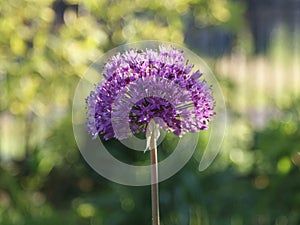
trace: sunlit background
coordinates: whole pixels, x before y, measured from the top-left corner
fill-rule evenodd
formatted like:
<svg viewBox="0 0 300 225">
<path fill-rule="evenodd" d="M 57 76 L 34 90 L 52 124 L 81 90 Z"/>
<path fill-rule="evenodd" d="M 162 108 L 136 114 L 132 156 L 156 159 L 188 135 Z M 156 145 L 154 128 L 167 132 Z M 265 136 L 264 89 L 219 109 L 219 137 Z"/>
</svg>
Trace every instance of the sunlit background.
<svg viewBox="0 0 300 225">
<path fill-rule="evenodd" d="M 300 23 L 300 0 L 292 0 L 137 0 L 0 0 L 0 218 L 0 225 L 50 225 L 54 224 L 87 225 L 112 225 L 151 224 L 150 187 L 129 187 L 113 183 L 96 174 L 83 159 L 79 152 L 74 139 L 71 120 L 71 110 L 74 91 L 77 83 L 89 66 L 98 56 L 119 45 L 140 40 L 153 39 L 173 42 L 185 46 L 204 58 L 217 77 L 223 89 L 228 110 L 228 128 L 221 152 L 211 166 L 202 173 L 197 170 L 207 136 L 204 132 L 200 133 L 199 145 L 192 159 L 178 174 L 160 184 L 161 225 L 300 225 Z M 140 156 L 130 151 L 125 152 L 117 141 L 111 141 L 107 144 L 122 161 L 138 161 Z M 161 157 L 172 148 L 175 137 L 170 134 L 160 147 Z"/>
</svg>

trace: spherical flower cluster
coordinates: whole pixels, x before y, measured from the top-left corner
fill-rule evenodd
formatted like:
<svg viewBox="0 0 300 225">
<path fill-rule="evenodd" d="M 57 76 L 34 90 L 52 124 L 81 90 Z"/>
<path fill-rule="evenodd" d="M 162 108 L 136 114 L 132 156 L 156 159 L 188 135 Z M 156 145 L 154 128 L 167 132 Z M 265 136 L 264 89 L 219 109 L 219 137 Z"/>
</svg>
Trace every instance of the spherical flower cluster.
<svg viewBox="0 0 300 225">
<path fill-rule="evenodd" d="M 95 88 L 86 99 L 88 119 L 87 124 L 89 132 L 96 138 L 101 133 L 106 140 L 114 137 L 120 140 L 129 137 L 133 133 L 146 132 L 147 125 L 153 118 L 164 129 L 180 136 L 188 132 L 195 132 L 208 128 L 208 123 L 215 114 L 214 109 L 214 101 L 211 87 L 207 84 L 205 80 L 198 80 L 203 74 L 198 70 L 192 71 L 194 66 L 185 61 L 184 56 L 184 52 L 172 47 L 167 47 L 161 46 L 157 49 L 137 50 L 132 49 L 123 53 L 119 53 L 110 58 L 105 65 L 103 73 L 105 80 L 97 84 Z"/>
</svg>

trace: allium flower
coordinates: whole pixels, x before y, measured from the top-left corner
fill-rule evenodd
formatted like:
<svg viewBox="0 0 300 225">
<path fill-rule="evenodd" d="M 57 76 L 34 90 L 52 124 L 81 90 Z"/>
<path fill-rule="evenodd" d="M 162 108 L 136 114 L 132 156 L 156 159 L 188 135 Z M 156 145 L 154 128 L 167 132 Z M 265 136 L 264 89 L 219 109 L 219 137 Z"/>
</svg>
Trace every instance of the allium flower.
<svg viewBox="0 0 300 225">
<path fill-rule="evenodd" d="M 209 128 L 208 124 L 214 114 L 214 101 L 211 88 L 206 82 L 198 79 L 203 75 L 199 70 L 192 72 L 193 66 L 184 60 L 184 52 L 172 47 L 167 47 L 161 46 L 157 50 L 148 49 L 144 51 L 134 49 L 114 55 L 105 65 L 103 75 L 105 80 L 97 84 L 95 88 L 86 99 L 88 114 L 88 130 L 95 137 L 102 134 L 106 140 L 114 137 L 120 140 L 129 137 L 133 133 L 146 132 L 146 128 L 151 119 L 152 119 L 164 129 L 180 136 L 187 132 L 195 132 Z"/>
</svg>

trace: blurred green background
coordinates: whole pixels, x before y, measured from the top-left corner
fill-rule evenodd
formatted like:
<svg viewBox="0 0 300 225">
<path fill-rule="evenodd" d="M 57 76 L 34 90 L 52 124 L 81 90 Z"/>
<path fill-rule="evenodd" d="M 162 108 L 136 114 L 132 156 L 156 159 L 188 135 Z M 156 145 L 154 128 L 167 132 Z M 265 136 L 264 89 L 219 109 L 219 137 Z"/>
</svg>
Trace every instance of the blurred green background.
<svg viewBox="0 0 300 225">
<path fill-rule="evenodd" d="M 72 100 L 76 85 L 90 64 L 99 56 L 112 48 L 125 43 L 148 39 L 170 41 L 187 47 L 205 59 L 217 77 L 223 89 L 228 110 L 228 127 L 222 150 L 211 166 L 202 173 L 197 170 L 202 153 L 201 148 L 208 138 L 201 131 L 199 145 L 194 156 L 184 168 L 174 176 L 160 184 L 161 225 L 246 225 L 251 224 L 300 225 L 300 104 L 300 2 L 296 0 L 153 0 L 0 0 L 0 218 L 0 225 L 50 225 L 54 224 L 87 225 L 151 224 L 150 187 L 130 187 L 116 184 L 101 177 L 90 168 L 81 156 L 74 140 L 71 118 Z M 139 160 L 138 156 L 129 151 L 125 154 L 116 141 L 111 141 L 107 144 L 121 160 Z M 174 136 L 168 136 L 161 149 L 161 158 L 164 150 L 172 148 Z"/>
</svg>

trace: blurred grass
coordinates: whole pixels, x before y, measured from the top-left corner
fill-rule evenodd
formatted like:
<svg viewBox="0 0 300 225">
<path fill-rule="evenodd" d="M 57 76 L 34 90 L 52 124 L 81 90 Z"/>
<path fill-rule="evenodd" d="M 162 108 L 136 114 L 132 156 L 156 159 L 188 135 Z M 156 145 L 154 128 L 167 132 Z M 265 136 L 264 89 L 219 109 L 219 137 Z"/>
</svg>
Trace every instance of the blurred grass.
<svg viewBox="0 0 300 225">
<path fill-rule="evenodd" d="M 228 56 L 223 57 L 216 62 L 216 71 L 222 78 L 232 80 L 236 86 L 235 94 L 238 96 L 234 104 L 235 110 L 244 113 L 254 108 L 260 108 L 264 110 L 273 105 L 277 108 L 281 108 L 287 104 L 295 97 L 299 95 L 299 91 L 300 79 L 299 75 L 300 55 L 299 40 L 300 42 L 300 33 L 296 32 L 292 37 L 283 27 L 278 27 L 270 44 L 270 50 L 264 55 L 247 56 L 240 50 Z"/>
</svg>

